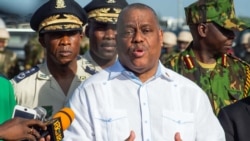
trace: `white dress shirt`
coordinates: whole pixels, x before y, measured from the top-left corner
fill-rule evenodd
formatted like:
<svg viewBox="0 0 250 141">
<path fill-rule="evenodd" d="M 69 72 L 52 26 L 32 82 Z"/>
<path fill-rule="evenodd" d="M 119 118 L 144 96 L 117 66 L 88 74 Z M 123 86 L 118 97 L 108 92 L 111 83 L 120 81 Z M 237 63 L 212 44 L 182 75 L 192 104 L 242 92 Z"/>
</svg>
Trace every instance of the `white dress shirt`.
<svg viewBox="0 0 250 141">
<path fill-rule="evenodd" d="M 183 141 L 225 141 L 225 136 L 222 128 L 213 112 L 207 96 L 195 83 L 172 71 L 166 68 L 160 63 L 156 74 L 150 79 L 143 83 L 131 72 L 127 70 L 117 61 L 114 65 L 94 75 L 85 81 L 77 88 L 72 96 L 69 100 L 67 106 L 71 108 L 75 113 L 75 118 L 72 124 L 64 133 L 64 141 L 123 141 L 129 137 L 131 129 L 136 133 L 135 141 L 174 141 L 174 136 L 176 132 L 180 132 L 181 137 Z"/>
</svg>

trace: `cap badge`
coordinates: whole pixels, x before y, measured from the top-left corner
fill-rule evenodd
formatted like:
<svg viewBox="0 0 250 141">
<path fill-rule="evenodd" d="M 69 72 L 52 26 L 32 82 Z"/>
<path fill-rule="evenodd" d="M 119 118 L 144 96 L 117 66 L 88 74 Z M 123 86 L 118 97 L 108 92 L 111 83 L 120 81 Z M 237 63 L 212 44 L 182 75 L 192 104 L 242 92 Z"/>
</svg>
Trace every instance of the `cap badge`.
<svg viewBox="0 0 250 141">
<path fill-rule="evenodd" d="M 59 9 L 67 7 L 65 5 L 65 4 L 64 0 L 56 0 L 56 7 L 55 8 Z"/>
<path fill-rule="evenodd" d="M 116 1 L 114 0 L 107 0 L 106 3 L 116 3 Z"/>
</svg>

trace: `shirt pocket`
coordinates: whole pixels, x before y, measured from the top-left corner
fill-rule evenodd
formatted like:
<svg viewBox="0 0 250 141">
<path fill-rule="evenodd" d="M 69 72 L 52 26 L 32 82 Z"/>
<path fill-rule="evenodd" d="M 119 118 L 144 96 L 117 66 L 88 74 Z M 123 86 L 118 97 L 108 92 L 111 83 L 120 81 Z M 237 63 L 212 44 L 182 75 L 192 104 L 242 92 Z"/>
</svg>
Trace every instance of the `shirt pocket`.
<svg viewBox="0 0 250 141">
<path fill-rule="evenodd" d="M 164 110 L 163 113 L 163 135 L 166 140 L 174 140 L 174 136 L 176 132 L 179 132 L 181 137 L 183 141 L 191 141 L 195 140 L 195 131 L 194 126 L 195 128 L 194 121 L 194 117 L 193 113 L 179 112 Z"/>
<path fill-rule="evenodd" d="M 94 122 L 94 128 L 96 139 L 98 141 L 105 141 L 103 140 L 112 141 L 121 141 L 126 139 L 127 138 L 128 138 L 130 131 L 129 127 L 129 123 L 127 113 L 125 110 L 110 110 L 112 111 L 104 112 L 106 113 L 102 112 L 95 113 Z"/>
</svg>

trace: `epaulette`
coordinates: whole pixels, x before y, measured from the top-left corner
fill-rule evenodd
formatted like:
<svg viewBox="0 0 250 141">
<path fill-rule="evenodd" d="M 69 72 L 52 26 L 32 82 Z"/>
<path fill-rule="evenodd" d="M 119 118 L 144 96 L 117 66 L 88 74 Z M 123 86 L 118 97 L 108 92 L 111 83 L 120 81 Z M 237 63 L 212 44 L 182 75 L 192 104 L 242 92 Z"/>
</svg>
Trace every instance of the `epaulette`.
<svg viewBox="0 0 250 141">
<path fill-rule="evenodd" d="M 79 54 L 77 57 L 77 61 L 82 59 L 82 58 Z"/>
<path fill-rule="evenodd" d="M 92 75 L 96 74 L 98 72 L 94 69 L 92 69 L 88 66 L 86 66 L 85 70 L 84 68 L 85 72 L 86 72 Z"/>
<path fill-rule="evenodd" d="M 247 97 L 250 89 L 250 64 L 249 64 L 245 61 L 233 55 L 229 54 L 228 55 L 228 56 L 239 61 L 245 65 L 246 73 L 246 78 L 244 86 L 244 92 L 243 97 Z"/>
<path fill-rule="evenodd" d="M 250 67 L 250 64 L 243 60 L 238 57 L 236 57 L 236 56 L 231 54 L 227 54 L 227 56 L 231 58 L 239 61 L 245 65 L 249 67 Z"/>
<path fill-rule="evenodd" d="M 17 83 L 19 82 L 25 78 L 26 78 L 31 75 L 37 72 L 38 70 L 39 72 L 39 67 L 37 66 L 34 67 L 28 70 L 24 71 L 20 73 L 12 79 Z"/>
</svg>

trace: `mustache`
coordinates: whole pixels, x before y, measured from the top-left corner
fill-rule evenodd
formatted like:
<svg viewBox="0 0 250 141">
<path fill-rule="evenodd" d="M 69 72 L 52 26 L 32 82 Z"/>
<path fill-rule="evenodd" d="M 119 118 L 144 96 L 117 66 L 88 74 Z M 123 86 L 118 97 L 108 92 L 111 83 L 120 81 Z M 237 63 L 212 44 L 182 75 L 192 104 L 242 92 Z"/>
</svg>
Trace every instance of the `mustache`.
<svg viewBox="0 0 250 141">
<path fill-rule="evenodd" d="M 138 50 L 143 51 L 149 50 L 148 49 L 148 47 L 144 45 L 143 45 L 135 44 L 137 45 L 132 45 L 129 49 L 130 52 L 133 52 Z"/>
<path fill-rule="evenodd" d="M 69 46 L 63 46 L 57 50 L 61 51 L 71 51 L 73 49 Z"/>
<path fill-rule="evenodd" d="M 108 42 L 102 42 L 101 46 L 104 47 L 116 47 L 116 43 L 114 42 L 110 42 L 106 41 Z"/>
</svg>

